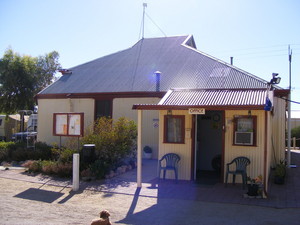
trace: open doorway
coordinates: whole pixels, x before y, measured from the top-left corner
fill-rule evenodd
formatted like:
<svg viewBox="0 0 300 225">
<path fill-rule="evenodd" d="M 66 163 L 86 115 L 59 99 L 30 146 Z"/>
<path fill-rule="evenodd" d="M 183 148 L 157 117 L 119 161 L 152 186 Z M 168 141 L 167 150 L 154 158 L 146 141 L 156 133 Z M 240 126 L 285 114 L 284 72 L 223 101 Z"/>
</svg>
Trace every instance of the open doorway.
<svg viewBox="0 0 300 225">
<path fill-rule="evenodd" d="M 212 185 L 221 181 L 222 167 L 223 137 L 223 131 L 224 111 L 206 111 L 205 115 L 197 115 L 196 119 L 195 148 L 195 182 L 202 184 L 210 184 Z"/>
</svg>

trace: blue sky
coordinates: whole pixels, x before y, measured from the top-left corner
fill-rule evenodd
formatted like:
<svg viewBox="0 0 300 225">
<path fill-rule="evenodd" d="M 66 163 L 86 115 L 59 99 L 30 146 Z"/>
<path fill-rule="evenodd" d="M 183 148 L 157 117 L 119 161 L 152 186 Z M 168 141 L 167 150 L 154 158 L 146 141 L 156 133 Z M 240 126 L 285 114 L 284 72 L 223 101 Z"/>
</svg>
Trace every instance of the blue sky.
<svg viewBox="0 0 300 225">
<path fill-rule="evenodd" d="M 145 38 L 150 37 L 170 36 L 190 34 L 194 35 L 197 49 L 229 63 L 230 57 L 234 57 L 233 62 L 235 66 L 269 81 L 273 72 L 278 73 L 282 79 L 280 86 L 286 89 L 289 85 L 288 45 L 293 51 L 292 64 L 292 100 L 300 102 L 300 1 L 296 0 L 146 0 L 16 0 L 0 0 L 0 52 L 1 58 L 8 47 L 21 54 L 37 56 L 56 50 L 60 55 L 60 62 L 64 68 L 69 68 L 112 53 L 129 48 L 141 38 L 141 26 L 143 10 L 143 2 L 147 3 L 145 22 Z M 300 110 L 300 104 L 292 104 L 292 109 Z"/>
</svg>

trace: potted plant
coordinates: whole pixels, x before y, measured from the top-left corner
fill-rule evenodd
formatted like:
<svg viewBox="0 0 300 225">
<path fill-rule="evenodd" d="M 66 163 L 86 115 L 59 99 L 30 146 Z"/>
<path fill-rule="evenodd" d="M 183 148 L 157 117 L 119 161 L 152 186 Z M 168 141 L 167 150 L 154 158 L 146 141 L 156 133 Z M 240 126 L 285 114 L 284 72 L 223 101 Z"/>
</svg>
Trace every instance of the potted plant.
<svg viewBox="0 0 300 225">
<path fill-rule="evenodd" d="M 247 183 L 248 189 L 248 193 L 247 191 L 248 196 L 256 196 L 261 195 L 262 183 L 262 175 L 260 175 L 255 178 L 247 177 L 248 185 Z"/>
<path fill-rule="evenodd" d="M 276 165 L 274 175 L 274 183 L 277 184 L 284 184 L 285 177 L 286 175 L 286 166 L 284 161 L 282 159 L 279 164 Z"/>
<path fill-rule="evenodd" d="M 144 156 L 145 158 L 150 159 L 152 158 L 152 148 L 148 146 L 146 146 L 143 148 Z"/>
</svg>

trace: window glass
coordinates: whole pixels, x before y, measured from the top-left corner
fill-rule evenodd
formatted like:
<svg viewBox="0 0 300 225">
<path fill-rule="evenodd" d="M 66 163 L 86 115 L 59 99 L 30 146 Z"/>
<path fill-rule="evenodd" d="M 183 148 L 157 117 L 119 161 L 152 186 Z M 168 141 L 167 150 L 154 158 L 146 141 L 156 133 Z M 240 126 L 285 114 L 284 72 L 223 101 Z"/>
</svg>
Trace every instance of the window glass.
<svg viewBox="0 0 300 225">
<path fill-rule="evenodd" d="M 184 143 L 184 116 L 166 116 L 165 119 L 165 142 L 170 143 Z"/>
<path fill-rule="evenodd" d="M 253 119 L 252 117 L 250 118 L 238 118 L 237 123 L 237 131 L 244 132 L 252 132 L 253 130 Z"/>
<path fill-rule="evenodd" d="M 256 120 L 256 116 L 240 116 L 236 118 L 235 117 L 234 132 L 234 141 L 233 139 L 234 145 L 239 145 L 256 146 L 256 125 L 257 127 Z"/>
<path fill-rule="evenodd" d="M 96 100 L 96 119 L 100 117 L 106 116 L 104 117 L 111 117 L 112 111 L 112 101 L 110 100 Z"/>
</svg>

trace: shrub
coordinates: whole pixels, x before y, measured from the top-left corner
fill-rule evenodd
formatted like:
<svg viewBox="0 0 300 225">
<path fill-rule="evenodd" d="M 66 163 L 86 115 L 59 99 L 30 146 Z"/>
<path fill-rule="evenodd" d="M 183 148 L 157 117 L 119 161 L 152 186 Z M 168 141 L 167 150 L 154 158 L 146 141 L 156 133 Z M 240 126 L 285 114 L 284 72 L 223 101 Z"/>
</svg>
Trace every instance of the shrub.
<svg viewBox="0 0 300 225">
<path fill-rule="evenodd" d="M 25 162 L 22 166 L 26 167 L 27 169 L 28 167 L 28 171 L 31 172 L 41 172 L 42 168 L 42 161 L 40 160 L 35 161 L 33 160 L 29 160 Z"/>
<path fill-rule="evenodd" d="M 96 177 L 97 179 L 101 179 L 105 177 L 105 176 L 108 172 L 110 169 L 111 165 L 108 164 L 104 161 L 100 160 L 96 160 L 93 164 L 90 165 L 90 170 L 92 175 Z"/>
<path fill-rule="evenodd" d="M 78 152 L 76 151 L 78 150 L 74 150 L 69 148 L 63 147 L 59 148 L 58 146 L 54 146 L 51 150 L 52 155 L 52 159 L 58 161 L 62 163 L 72 162 L 73 158 L 73 154 Z"/>
<path fill-rule="evenodd" d="M 68 162 L 67 163 L 57 162 L 55 166 L 53 168 L 53 173 L 60 177 L 70 177 L 72 176 L 72 172 L 73 166 L 72 168 L 72 163 Z"/>
<path fill-rule="evenodd" d="M 0 142 L 0 161 L 19 161 L 32 160 L 36 160 L 40 159 L 43 160 L 47 160 L 51 158 L 51 146 L 41 142 L 37 142 L 35 146 L 35 149 L 29 148 L 31 149 L 28 149 L 26 143 L 22 142 Z"/>
<path fill-rule="evenodd" d="M 45 174 L 55 174 L 55 169 L 57 162 L 53 161 L 42 161 L 41 169 L 41 173 L 42 172 Z"/>
<path fill-rule="evenodd" d="M 44 174 L 52 175 L 54 174 L 60 177 L 71 177 L 72 175 L 72 163 L 62 163 L 57 161 L 43 160 L 45 161 L 39 160 L 27 160 L 22 166 L 27 167 L 29 172 L 40 172 Z"/>
<path fill-rule="evenodd" d="M 19 148 L 11 152 L 11 160 L 14 161 L 24 161 L 30 159 L 30 157 L 28 157 L 28 151 L 25 149 L 24 149 Z"/>
<path fill-rule="evenodd" d="M 41 142 L 36 142 L 35 144 L 35 148 L 33 152 L 34 153 L 32 157 L 32 159 L 38 159 L 47 160 L 51 159 L 52 156 L 50 155 L 52 154 L 51 150 L 52 146 L 45 144 L 47 143 Z M 29 151 L 31 150 L 30 148 Z"/>
<path fill-rule="evenodd" d="M 9 160 L 11 145 L 14 145 L 14 142 L 2 142 L 1 140 L 0 145 L 0 161 L 7 161 Z"/>
<path fill-rule="evenodd" d="M 124 117 L 120 118 L 116 121 L 105 117 L 100 117 L 85 133 L 87 134 L 81 140 L 82 144 L 95 144 L 96 158 L 102 163 L 99 163 L 103 165 L 112 167 L 120 162 L 124 158 L 132 154 L 135 149 L 137 133 L 136 128 L 136 124 L 132 121 L 125 119 Z"/>
</svg>

